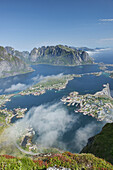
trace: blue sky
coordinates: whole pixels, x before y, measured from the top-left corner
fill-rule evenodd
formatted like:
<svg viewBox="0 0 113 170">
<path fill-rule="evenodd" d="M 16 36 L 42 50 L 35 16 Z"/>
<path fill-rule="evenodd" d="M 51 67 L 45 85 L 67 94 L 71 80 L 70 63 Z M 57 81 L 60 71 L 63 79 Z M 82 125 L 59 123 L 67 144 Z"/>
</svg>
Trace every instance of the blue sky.
<svg viewBox="0 0 113 170">
<path fill-rule="evenodd" d="M 113 0 L 0 0 L 0 45 L 5 46 L 11 46 L 19 50 L 31 50 L 32 48 L 37 47 L 44 45 L 52 45 L 61 44 L 73 46 L 85 46 L 93 48 L 96 47 L 113 47 Z"/>
</svg>

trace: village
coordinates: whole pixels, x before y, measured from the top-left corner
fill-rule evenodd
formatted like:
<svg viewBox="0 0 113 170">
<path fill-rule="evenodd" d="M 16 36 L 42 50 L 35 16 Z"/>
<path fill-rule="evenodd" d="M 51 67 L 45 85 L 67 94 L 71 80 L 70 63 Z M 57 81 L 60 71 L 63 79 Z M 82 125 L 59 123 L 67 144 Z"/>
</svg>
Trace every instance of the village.
<svg viewBox="0 0 113 170">
<path fill-rule="evenodd" d="M 9 101 L 11 101 L 11 99 L 9 99 L 15 95 L 16 94 L 11 94 L 7 95 L 3 94 L 5 95 L 0 95 L 0 107 L 1 107 L 5 106 L 5 103 Z"/>
<path fill-rule="evenodd" d="M 83 113 L 85 115 L 89 115 L 96 118 L 99 121 L 103 121 L 105 118 L 108 122 L 112 122 L 113 121 L 113 117 L 112 113 L 113 109 L 113 99 L 110 94 L 109 84 L 105 85 L 104 84 L 104 89 L 102 91 L 98 92 L 93 95 L 89 94 L 83 95 L 79 95 L 78 92 L 71 92 L 68 97 L 64 97 L 60 100 L 65 104 L 67 104 L 67 106 L 71 106 L 75 107 L 75 112 L 78 113 Z"/>
<path fill-rule="evenodd" d="M 7 125 L 9 126 L 9 124 L 10 124 L 13 117 L 16 117 L 16 119 L 21 118 L 23 118 L 25 114 L 25 113 L 27 110 L 27 108 L 14 108 L 13 110 L 9 110 L 6 108 L 4 109 L 0 109 L 0 113 L 2 113 L 6 116 L 5 120 Z"/>
</svg>

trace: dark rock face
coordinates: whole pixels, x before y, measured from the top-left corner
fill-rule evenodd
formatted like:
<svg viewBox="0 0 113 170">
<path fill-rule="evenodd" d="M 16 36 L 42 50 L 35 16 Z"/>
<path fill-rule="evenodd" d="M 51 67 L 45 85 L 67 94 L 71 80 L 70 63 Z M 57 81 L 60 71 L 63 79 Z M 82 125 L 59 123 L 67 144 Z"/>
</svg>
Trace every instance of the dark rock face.
<svg viewBox="0 0 113 170">
<path fill-rule="evenodd" d="M 109 162 L 113 164 L 113 123 L 107 123 L 102 129 L 102 131 L 100 133 L 93 137 L 88 140 L 88 144 L 82 149 L 81 153 L 91 153 L 98 157 L 102 158 Z"/>
<path fill-rule="evenodd" d="M 61 45 L 56 45 L 58 46 L 49 46 L 45 47 L 44 45 L 43 47 L 36 49 L 38 48 L 34 48 L 31 52 L 29 56 L 29 60 L 32 62 L 37 63 L 45 63 L 49 64 L 64 65 L 76 65 L 85 64 L 89 64 L 93 63 L 93 60 L 85 51 L 73 49 L 69 47 Z"/>
<path fill-rule="evenodd" d="M 19 58 L 15 56 L 11 55 L 13 54 L 8 53 L 6 49 L 5 48 L 0 46 L 0 77 L 6 77 L 14 75 L 19 74 L 26 72 L 32 71 L 32 69 Z"/>
</svg>

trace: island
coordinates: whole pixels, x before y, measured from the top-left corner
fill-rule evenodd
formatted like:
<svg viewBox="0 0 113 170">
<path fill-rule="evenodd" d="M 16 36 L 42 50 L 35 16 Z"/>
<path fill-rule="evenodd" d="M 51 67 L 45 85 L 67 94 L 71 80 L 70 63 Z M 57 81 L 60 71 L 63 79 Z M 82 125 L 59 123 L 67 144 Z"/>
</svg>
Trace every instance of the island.
<svg viewBox="0 0 113 170">
<path fill-rule="evenodd" d="M 111 79 L 112 77 L 113 79 L 113 69 L 111 70 L 109 70 L 109 67 L 113 67 L 113 64 L 107 64 L 100 62 L 102 63 L 98 63 L 100 70 L 104 71 L 103 72 L 103 73 L 107 73 Z"/>
<path fill-rule="evenodd" d="M 79 93 L 77 92 L 71 92 L 68 97 L 64 97 L 60 100 L 65 104 L 67 104 L 67 106 L 71 106 L 75 107 L 75 112 L 78 113 L 83 113 L 85 115 L 89 115 L 96 118 L 97 120 L 102 121 L 105 119 L 107 120 L 105 121 L 112 122 L 113 120 L 112 112 L 113 106 L 113 98 L 112 98 L 110 93 L 109 84 L 104 85 L 102 86 L 104 87 L 102 91 L 98 92 L 93 95 L 94 94 L 79 95 Z"/>
<path fill-rule="evenodd" d="M 25 90 L 17 93 L 11 94 L 6 94 L 0 95 L 0 107 L 4 107 L 6 102 L 11 101 L 11 98 L 18 95 L 24 96 L 25 95 L 31 95 L 38 96 L 43 94 L 46 93 L 47 90 L 59 90 L 57 91 L 64 89 L 65 89 L 69 81 L 74 79 L 75 77 L 79 78 L 86 75 L 91 75 L 98 76 L 102 75 L 102 74 L 101 70 L 100 72 L 95 72 L 80 74 L 73 74 L 63 75 L 59 77 L 56 76 L 46 77 L 38 83 L 34 85 L 31 86 Z"/>
<path fill-rule="evenodd" d="M 43 80 L 36 84 L 23 91 L 18 94 L 23 95 L 29 95 L 31 94 L 36 96 L 39 95 L 46 93 L 46 90 L 50 90 L 54 89 L 57 90 L 61 90 L 65 88 L 66 88 L 66 86 L 70 80 L 72 80 L 76 77 L 80 77 L 83 75 L 75 74 L 70 74 L 68 75 L 64 75 L 57 77 L 58 76 L 48 77 L 50 78 L 46 77 L 48 78 L 45 77 Z"/>
</svg>

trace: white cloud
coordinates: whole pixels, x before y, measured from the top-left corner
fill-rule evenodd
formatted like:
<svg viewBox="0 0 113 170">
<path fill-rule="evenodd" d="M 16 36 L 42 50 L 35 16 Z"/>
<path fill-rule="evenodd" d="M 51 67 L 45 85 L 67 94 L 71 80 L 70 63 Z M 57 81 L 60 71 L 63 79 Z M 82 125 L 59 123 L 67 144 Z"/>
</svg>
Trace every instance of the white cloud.
<svg viewBox="0 0 113 170">
<path fill-rule="evenodd" d="M 111 48 L 104 48 L 106 49 L 102 48 L 104 49 L 100 49 L 92 51 L 87 51 L 87 53 L 91 56 L 92 56 L 99 53 L 109 50 L 111 50 Z"/>
<path fill-rule="evenodd" d="M 101 129 L 104 124 L 105 123 L 99 125 L 99 123 L 97 126 L 97 124 L 93 122 L 94 123 L 90 123 L 86 125 L 84 126 L 86 127 L 81 127 L 76 131 L 75 136 L 75 145 L 78 150 L 79 153 L 83 148 L 85 146 L 86 146 L 87 143 L 89 138 L 93 136 L 94 136 L 97 131 L 97 129 L 100 130 L 101 130 Z"/>
<path fill-rule="evenodd" d="M 106 22 L 113 22 L 113 19 L 99 19 L 99 21 Z"/>
<path fill-rule="evenodd" d="M 63 106 L 59 103 L 49 106 L 47 105 L 42 105 L 36 108 L 32 108 L 29 112 L 28 114 L 33 116 L 31 118 L 29 121 L 29 124 L 32 125 L 35 130 L 36 131 L 37 131 L 39 136 L 37 139 L 37 143 L 41 145 L 46 147 L 50 147 L 56 144 L 57 142 L 57 147 L 59 142 L 58 138 L 62 136 L 66 131 L 72 127 L 73 123 L 75 123 L 76 122 L 78 117 L 75 117 L 75 119 L 73 119 L 73 116 L 69 115 L 67 110 L 63 108 Z"/>
<path fill-rule="evenodd" d="M 39 75 L 36 76 L 31 79 L 35 82 L 38 82 L 43 80 L 47 81 L 49 77 L 50 78 L 59 78 L 63 76 L 63 73 L 59 73 L 61 74 L 47 76 Z"/>
<path fill-rule="evenodd" d="M 43 147 L 45 148 L 52 147 L 60 148 L 65 150 L 69 149 L 67 145 L 68 143 L 63 142 L 62 138 L 65 133 L 70 131 L 72 128 L 74 124 L 74 126 L 79 123 L 78 122 L 80 117 L 79 115 L 74 115 L 68 114 L 68 110 L 64 108 L 62 104 L 60 103 L 55 103 L 57 104 L 49 105 L 51 104 L 45 105 L 39 105 L 41 106 L 31 108 L 25 116 L 24 118 L 20 120 L 10 127 L 4 132 L 6 136 L 5 137 L 9 143 L 8 144 L 13 142 L 17 140 L 26 130 L 29 126 L 33 128 L 38 135 L 36 139 L 37 146 L 39 146 L 40 152 Z M 71 139 L 72 145 L 77 150 L 75 151 L 80 152 L 82 149 L 87 143 L 89 138 L 96 134 L 97 132 L 101 131 L 101 129 L 105 123 L 100 123 L 92 122 L 88 124 L 87 124 L 83 127 L 78 128 L 75 132 L 75 135 L 73 135 L 73 139 Z"/>
<path fill-rule="evenodd" d="M 100 41 L 113 41 L 113 38 L 102 38 L 104 39 L 100 39 Z"/>
<path fill-rule="evenodd" d="M 25 116 L 25 117 L 17 122 L 12 126 L 7 129 L 6 130 L 4 133 L 8 142 L 11 143 L 17 140 L 19 136 L 21 136 L 26 130 L 29 126 L 34 128 L 33 129 L 39 134 L 36 140 L 40 150 L 43 147 L 47 148 L 50 147 L 61 147 L 62 149 L 66 149 L 66 145 L 65 144 L 62 140 L 62 137 L 64 133 L 72 128 L 73 124 L 75 124 L 77 121 L 79 117 L 78 115 L 76 116 L 70 115 L 69 116 L 67 108 L 66 110 L 61 103 L 55 103 L 57 104 L 49 105 L 39 105 L 41 106 L 31 108 Z"/>
<path fill-rule="evenodd" d="M 27 87 L 27 85 L 19 83 L 17 84 L 15 84 L 11 85 L 11 87 L 7 89 L 6 88 L 4 92 L 10 92 L 14 91 L 23 90 Z"/>
</svg>

